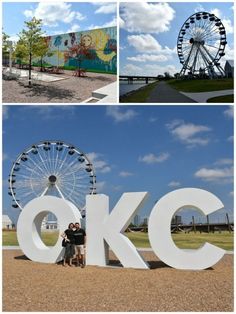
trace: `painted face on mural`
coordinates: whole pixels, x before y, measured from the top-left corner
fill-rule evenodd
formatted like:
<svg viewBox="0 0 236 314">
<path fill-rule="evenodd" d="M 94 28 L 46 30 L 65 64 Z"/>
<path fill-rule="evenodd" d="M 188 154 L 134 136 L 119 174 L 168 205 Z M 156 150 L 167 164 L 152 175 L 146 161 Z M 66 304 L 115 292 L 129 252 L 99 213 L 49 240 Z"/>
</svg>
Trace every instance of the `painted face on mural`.
<svg viewBox="0 0 236 314">
<path fill-rule="evenodd" d="M 90 47 L 92 44 L 92 37 L 89 35 L 84 35 L 83 37 L 82 35 L 81 41 L 82 45 L 86 47 Z"/>
</svg>

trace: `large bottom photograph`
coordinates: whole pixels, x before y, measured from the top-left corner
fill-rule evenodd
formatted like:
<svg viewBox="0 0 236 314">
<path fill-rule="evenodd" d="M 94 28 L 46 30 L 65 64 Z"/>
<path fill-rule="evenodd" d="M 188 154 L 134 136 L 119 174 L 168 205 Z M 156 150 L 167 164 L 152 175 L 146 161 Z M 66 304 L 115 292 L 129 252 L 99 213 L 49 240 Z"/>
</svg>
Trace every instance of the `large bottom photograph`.
<svg viewBox="0 0 236 314">
<path fill-rule="evenodd" d="M 10 312 L 158 312 L 232 312 L 234 299 L 233 260 L 234 253 L 233 168 L 233 106 L 217 105 L 158 105 L 107 106 L 51 105 L 3 105 L 3 154 L 2 265 L 3 311 Z"/>
</svg>

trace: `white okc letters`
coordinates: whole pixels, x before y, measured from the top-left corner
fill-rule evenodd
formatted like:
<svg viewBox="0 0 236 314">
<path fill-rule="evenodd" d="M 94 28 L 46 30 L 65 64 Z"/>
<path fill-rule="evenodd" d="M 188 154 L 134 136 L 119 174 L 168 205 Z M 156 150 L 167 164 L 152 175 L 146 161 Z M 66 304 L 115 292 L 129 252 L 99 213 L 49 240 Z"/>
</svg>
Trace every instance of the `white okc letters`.
<svg viewBox="0 0 236 314">
<path fill-rule="evenodd" d="M 149 240 L 154 251 L 159 258 L 168 265 L 178 269 L 192 269 L 196 270 L 205 269 L 217 263 L 224 255 L 225 251 L 215 246 L 208 243 L 205 243 L 203 247 L 195 250 L 188 250 L 186 251 L 177 247 L 173 241 L 170 230 L 171 218 L 178 209 L 186 207 L 186 208 L 193 207 L 201 211 L 206 215 L 211 213 L 224 207 L 221 201 L 213 194 L 201 189 L 185 188 L 168 193 L 160 199 L 154 207 L 150 215 L 148 228 L 149 234 Z"/>
<path fill-rule="evenodd" d="M 34 261 L 48 263 L 54 263 L 63 259 L 64 249 L 61 244 L 63 238 L 59 237 L 54 247 L 47 247 L 40 238 L 41 230 L 41 225 L 44 218 L 49 212 L 53 213 L 57 217 L 60 235 L 66 228 L 67 230 L 69 222 L 80 222 L 81 215 L 77 208 L 70 202 L 53 196 L 43 196 L 34 199 L 28 203 L 20 214 L 17 225 L 17 236 L 19 244 L 22 250 L 27 257 Z"/>
<path fill-rule="evenodd" d="M 148 195 L 147 191 L 134 193 L 124 193 L 110 214 L 109 213 L 109 198 L 105 195 L 89 195 L 86 199 L 86 211 L 87 253 L 86 257 L 88 265 L 106 266 L 108 261 L 108 245 L 109 245 L 124 267 L 141 268 L 147 270 L 148 266 L 129 239 L 123 234 L 132 219 L 136 213 L 143 204 Z M 186 207 L 193 207 L 202 211 L 206 216 L 223 207 L 222 202 L 213 194 L 203 190 L 191 188 L 177 190 L 167 194 L 159 200 L 152 210 L 149 220 L 149 236 L 151 245 L 157 256 L 167 264 L 175 268 L 182 269 L 191 269 L 195 270 L 208 268 L 218 262 L 224 256 L 225 251 L 208 243 L 198 250 L 182 250 L 177 248 L 172 239 L 170 231 L 170 225 L 172 216 L 178 209 Z M 19 243 L 22 250 L 26 256 L 35 261 L 53 263 L 63 258 L 63 250 L 61 246 L 61 240 L 60 237 L 53 248 L 46 247 L 40 237 L 40 227 L 43 219 L 48 212 L 51 212 L 57 216 L 60 227 L 60 232 L 64 231 L 70 222 L 79 221 L 81 217 L 79 211 L 72 203 L 53 196 L 44 196 L 35 199 L 28 203 L 20 215 L 17 227 L 17 234 Z"/>
<path fill-rule="evenodd" d="M 86 263 L 90 265 L 107 266 L 108 248 L 107 244 L 109 245 L 124 267 L 143 268 L 147 270 L 148 266 L 129 239 L 123 234 L 127 228 L 130 222 L 138 210 L 142 205 L 147 195 L 146 191 L 142 193 L 124 193 L 110 214 L 109 213 L 109 198 L 105 195 L 101 195 L 87 196 L 86 201 L 87 215 L 86 219 L 87 241 L 87 250 Z"/>
</svg>

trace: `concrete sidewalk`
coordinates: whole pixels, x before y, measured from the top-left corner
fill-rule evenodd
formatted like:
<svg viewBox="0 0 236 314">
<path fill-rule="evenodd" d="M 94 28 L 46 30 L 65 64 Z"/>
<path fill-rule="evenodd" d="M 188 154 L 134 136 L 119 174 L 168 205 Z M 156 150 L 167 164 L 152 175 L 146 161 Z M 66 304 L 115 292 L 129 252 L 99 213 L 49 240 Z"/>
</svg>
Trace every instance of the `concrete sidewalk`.
<svg viewBox="0 0 236 314">
<path fill-rule="evenodd" d="M 231 95 L 235 94 L 233 89 L 230 90 L 213 91 L 209 92 L 193 93 L 189 93 L 181 92 L 181 94 L 189 98 L 190 98 L 196 102 L 201 103 L 206 103 L 208 99 L 220 96 Z"/>
<path fill-rule="evenodd" d="M 91 97 L 84 101 L 86 103 L 106 103 L 108 104 L 113 103 L 117 103 L 117 82 L 114 82 L 107 85 L 92 92 L 92 97 Z"/>
<path fill-rule="evenodd" d="M 160 81 L 157 85 L 152 91 L 146 101 L 146 103 L 195 103 L 196 101 L 184 95 L 170 86 L 166 82 L 162 81 Z"/>
</svg>

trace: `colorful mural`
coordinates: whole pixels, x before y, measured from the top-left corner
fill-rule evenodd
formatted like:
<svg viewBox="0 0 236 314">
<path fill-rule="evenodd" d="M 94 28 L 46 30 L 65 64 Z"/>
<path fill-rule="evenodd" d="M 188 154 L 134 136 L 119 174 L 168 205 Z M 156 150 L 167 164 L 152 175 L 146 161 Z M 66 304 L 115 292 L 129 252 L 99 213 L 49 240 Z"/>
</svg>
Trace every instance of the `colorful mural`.
<svg viewBox="0 0 236 314">
<path fill-rule="evenodd" d="M 47 37 L 46 41 L 50 50 L 49 56 L 44 56 L 43 61 L 48 65 L 57 66 L 61 66 L 69 69 L 73 69 L 81 67 L 86 69 L 88 71 L 112 73 L 116 73 L 117 69 L 117 31 L 116 27 L 111 27 L 107 28 L 104 28 L 65 34 Z"/>
</svg>

